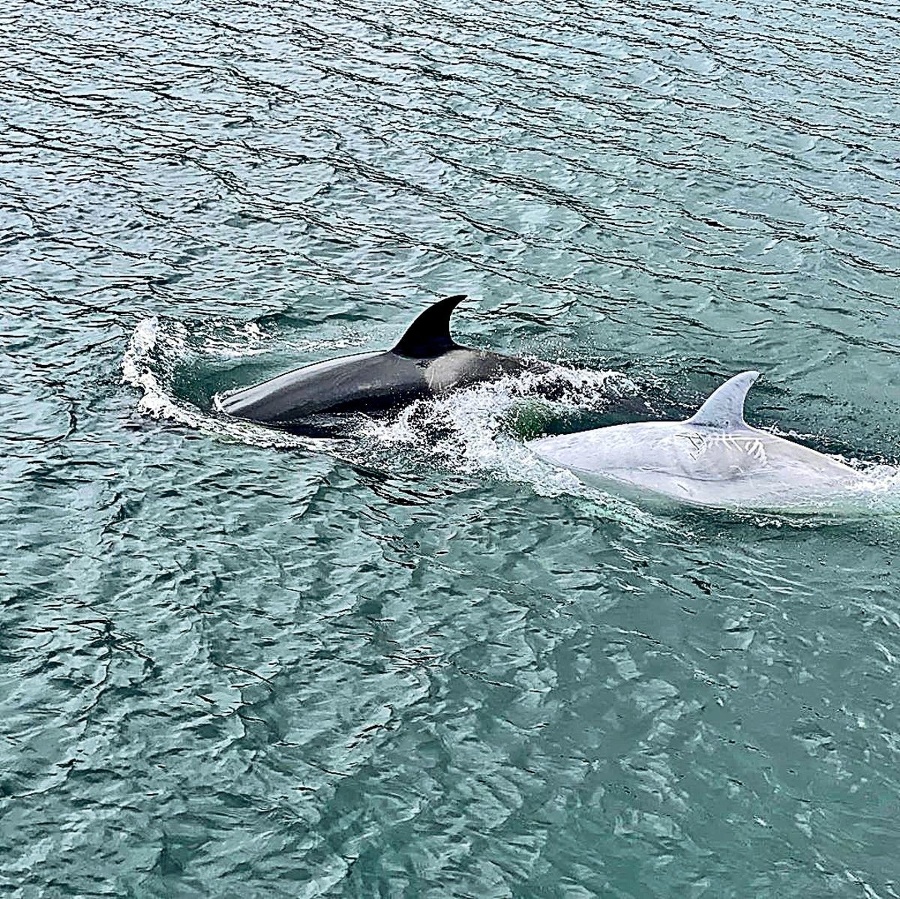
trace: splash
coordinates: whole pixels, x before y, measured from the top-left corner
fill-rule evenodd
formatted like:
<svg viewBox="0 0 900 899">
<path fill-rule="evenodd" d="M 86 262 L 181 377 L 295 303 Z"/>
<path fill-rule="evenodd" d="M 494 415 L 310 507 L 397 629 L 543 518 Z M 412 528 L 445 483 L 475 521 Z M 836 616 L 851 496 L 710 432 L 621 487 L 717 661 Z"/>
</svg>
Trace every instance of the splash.
<svg viewBox="0 0 900 899">
<path fill-rule="evenodd" d="M 662 522 L 629 501 L 580 481 L 574 474 L 543 462 L 523 442 L 545 423 L 580 412 L 602 412 L 622 396 L 634 396 L 637 385 L 619 372 L 553 366 L 549 372 L 522 374 L 452 392 L 439 397 L 414 402 L 391 421 L 369 421 L 360 434 L 356 452 L 387 465 L 400 454 L 408 465 L 443 469 L 478 480 L 488 479 L 525 484 L 538 495 L 549 497 L 568 496 L 582 513 L 591 517 L 617 521 L 633 529 L 659 528 Z"/>
<path fill-rule="evenodd" d="M 596 411 L 604 409 L 616 397 L 634 391 L 634 385 L 622 375 L 608 371 L 590 371 L 554 366 L 549 373 L 527 373 L 450 392 L 442 396 L 413 402 L 394 418 L 386 421 L 368 421 L 360 432 L 360 438 L 371 449 L 382 447 L 393 455 L 399 450 L 430 460 L 448 460 L 456 471 L 469 474 L 486 473 L 506 476 L 513 481 L 524 466 L 537 466 L 537 461 L 522 443 L 522 437 L 547 422 L 577 411 Z M 554 399 L 545 399 L 549 392 Z"/>
<path fill-rule="evenodd" d="M 192 334 L 182 323 L 151 317 L 139 322 L 132 335 L 122 361 L 122 382 L 141 390 L 142 394 L 136 411 L 155 419 L 167 421 L 262 448 L 293 449 L 322 449 L 323 441 L 316 441 L 269 429 L 219 414 L 215 409 L 207 411 L 196 404 L 177 396 L 171 386 L 179 363 L 199 357 L 209 363 L 214 359 L 241 359 L 268 351 L 266 336 L 253 322 L 241 327 L 232 326 L 214 333 Z"/>
</svg>

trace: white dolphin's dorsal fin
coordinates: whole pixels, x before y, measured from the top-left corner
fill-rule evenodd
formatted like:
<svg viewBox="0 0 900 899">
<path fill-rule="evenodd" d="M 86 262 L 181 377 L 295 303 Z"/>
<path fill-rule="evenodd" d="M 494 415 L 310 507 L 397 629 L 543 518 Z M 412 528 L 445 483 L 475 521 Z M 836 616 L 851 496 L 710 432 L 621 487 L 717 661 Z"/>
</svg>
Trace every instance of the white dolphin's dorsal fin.
<svg viewBox="0 0 900 899">
<path fill-rule="evenodd" d="M 743 414 L 745 398 L 750 388 L 759 376 L 758 371 L 745 371 L 731 378 L 712 393 L 695 415 L 687 419 L 687 423 L 697 426 L 710 427 L 725 430 L 735 430 L 747 427 Z"/>
</svg>

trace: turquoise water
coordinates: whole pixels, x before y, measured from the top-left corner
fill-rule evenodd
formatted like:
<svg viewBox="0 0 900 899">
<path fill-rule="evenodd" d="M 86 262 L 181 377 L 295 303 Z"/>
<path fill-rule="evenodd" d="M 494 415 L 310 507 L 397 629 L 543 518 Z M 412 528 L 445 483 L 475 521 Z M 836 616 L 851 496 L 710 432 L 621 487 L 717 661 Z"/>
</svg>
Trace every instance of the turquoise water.
<svg viewBox="0 0 900 899">
<path fill-rule="evenodd" d="M 2 373 L 0 884 L 10 896 L 892 897 L 900 894 L 900 615 L 896 517 L 746 517 L 657 506 L 588 489 L 538 464 L 522 442 L 536 430 L 590 426 L 616 396 L 671 396 L 687 410 L 734 371 L 761 369 L 748 409 L 751 421 L 867 465 L 900 463 L 900 174 L 900 16 L 887 2 L 738 4 L 336 3 L 22 2 L 0 13 L 0 186 Z M 555 404 L 541 404 L 522 380 L 469 391 L 367 426 L 348 442 L 304 441 L 225 421 L 210 410 L 214 394 L 305 362 L 387 346 L 432 297 L 468 292 L 455 332 L 467 344 L 560 362 L 572 385 Z"/>
</svg>

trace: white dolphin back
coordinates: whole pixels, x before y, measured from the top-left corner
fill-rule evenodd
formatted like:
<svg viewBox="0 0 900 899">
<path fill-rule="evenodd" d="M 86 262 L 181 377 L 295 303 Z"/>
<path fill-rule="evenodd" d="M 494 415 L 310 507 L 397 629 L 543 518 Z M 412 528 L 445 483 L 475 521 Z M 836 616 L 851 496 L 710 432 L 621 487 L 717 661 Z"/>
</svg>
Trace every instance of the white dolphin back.
<svg viewBox="0 0 900 899">
<path fill-rule="evenodd" d="M 693 416 L 681 422 L 656 422 L 619 425 L 534 441 L 529 444 L 540 457 L 555 465 L 569 469 L 585 481 L 607 485 L 614 481 L 694 504 L 738 508 L 802 508 L 821 505 L 859 483 L 859 472 L 841 461 L 748 425 L 742 414 L 747 393 L 760 374 L 748 370 L 731 378 L 714 392 Z"/>
</svg>

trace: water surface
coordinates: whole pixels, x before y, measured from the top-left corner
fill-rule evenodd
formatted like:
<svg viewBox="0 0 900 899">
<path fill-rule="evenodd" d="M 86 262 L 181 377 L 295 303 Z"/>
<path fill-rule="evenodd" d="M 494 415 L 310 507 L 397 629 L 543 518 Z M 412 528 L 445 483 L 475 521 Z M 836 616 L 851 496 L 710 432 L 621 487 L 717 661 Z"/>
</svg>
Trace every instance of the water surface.
<svg viewBox="0 0 900 899">
<path fill-rule="evenodd" d="M 587 423 L 622 389 L 650 398 L 663 388 L 687 408 L 739 369 L 765 373 L 751 395 L 750 420 L 864 463 L 900 461 L 900 176 L 896 87 L 900 80 L 900 18 L 891 3 L 627 3 L 623 4 L 275 2 L 20 2 L 0 13 L 0 198 L 2 548 L 0 883 L 11 896 L 661 896 L 896 896 L 900 890 L 897 527 L 886 515 L 841 522 L 664 509 L 591 491 L 540 467 L 521 444 L 533 426 Z M 209 412 L 213 394 L 311 360 L 388 346 L 431 298 L 460 291 L 473 297 L 457 314 L 456 335 L 472 345 L 561 362 L 573 385 L 555 407 L 536 407 L 527 384 L 509 383 L 418 406 L 341 444 L 301 441 L 225 422 Z"/>
</svg>

